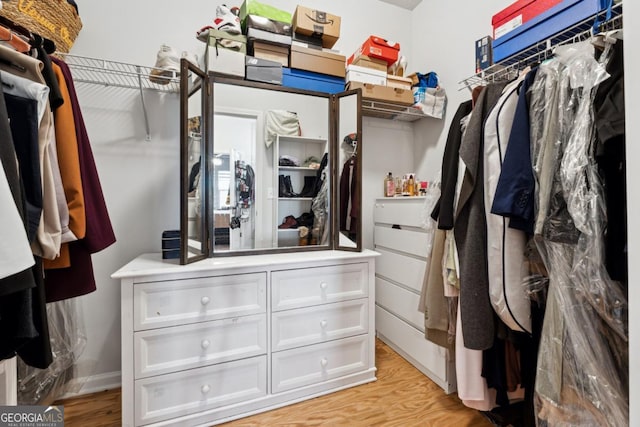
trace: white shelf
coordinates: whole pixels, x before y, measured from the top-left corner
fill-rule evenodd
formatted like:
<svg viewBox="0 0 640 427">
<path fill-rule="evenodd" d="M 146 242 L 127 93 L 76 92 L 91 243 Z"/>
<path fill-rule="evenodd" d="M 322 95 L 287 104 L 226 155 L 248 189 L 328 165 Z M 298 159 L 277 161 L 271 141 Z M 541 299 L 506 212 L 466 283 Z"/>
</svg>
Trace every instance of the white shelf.
<svg viewBox="0 0 640 427">
<path fill-rule="evenodd" d="M 307 143 L 311 143 L 326 144 L 327 140 L 326 139 L 309 137 L 301 136 L 283 135 L 279 135 L 280 141 L 291 141 Z"/>
<path fill-rule="evenodd" d="M 411 122 L 425 118 L 434 118 L 425 114 L 417 107 L 391 103 L 383 102 L 367 99 L 362 99 L 362 114 L 365 116 L 393 120 Z"/>
<path fill-rule="evenodd" d="M 314 199 L 310 197 L 279 197 L 278 200 L 281 201 L 311 201 Z"/>
<path fill-rule="evenodd" d="M 299 230 L 298 228 L 289 228 L 287 229 L 278 229 L 278 233 L 289 234 L 298 234 Z"/>
<path fill-rule="evenodd" d="M 286 166 L 278 166 L 279 169 L 285 171 L 310 171 L 317 172 L 317 168 L 304 167 Z"/>
</svg>

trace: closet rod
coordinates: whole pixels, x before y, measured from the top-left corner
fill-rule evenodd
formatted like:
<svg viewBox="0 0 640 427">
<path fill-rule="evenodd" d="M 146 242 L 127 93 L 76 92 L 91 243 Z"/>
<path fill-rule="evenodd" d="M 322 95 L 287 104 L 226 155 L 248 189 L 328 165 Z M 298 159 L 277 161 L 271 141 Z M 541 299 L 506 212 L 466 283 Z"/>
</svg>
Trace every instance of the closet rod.
<svg viewBox="0 0 640 427">
<path fill-rule="evenodd" d="M 458 90 L 472 89 L 476 86 L 502 80 L 515 78 L 519 71 L 534 63 L 539 63 L 552 56 L 554 48 L 564 44 L 587 40 L 594 35 L 593 24 L 598 15 L 594 15 L 552 36 L 537 43 L 530 47 L 507 58 L 472 76 L 460 81 Z M 599 32 L 616 30 L 623 28 L 623 21 L 622 2 L 612 6 L 612 18 L 600 24 Z"/>
</svg>

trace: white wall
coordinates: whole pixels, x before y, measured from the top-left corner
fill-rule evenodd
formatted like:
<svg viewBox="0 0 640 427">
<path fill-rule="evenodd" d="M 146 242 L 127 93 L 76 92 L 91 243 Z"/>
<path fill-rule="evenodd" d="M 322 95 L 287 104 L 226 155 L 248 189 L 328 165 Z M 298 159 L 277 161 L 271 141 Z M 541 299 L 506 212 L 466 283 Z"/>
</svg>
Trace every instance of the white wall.
<svg viewBox="0 0 640 427">
<path fill-rule="evenodd" d="M 423 0 L 412 12 L 412 29 L 413 47 L 409 61 L 409 70 L 425 73 L 431 71 L 436 71 L 440 79 L 440 85 L 447 91 L 448 103 L 445 120 L 422 120 L 415 128 L 415 167 L 419 177 L 438 178 L 446 139 L 451 120 L 460 103 L 470 99 L 470 92 L 466 89 L 459 91 L 459 81 L 475 73 L 475 53 L 474 42 L 484 36 L 492 34 L 491 17 L 496 12 L 511 4 L 514 0 L 491 0 L 456 2 L 454 6 L 450 3 Z"/>
<path fill-rule="evenodd" d="M 106 200 L 118 240 L 116 244 L 93 257 L 98 291 L 80 299 L 83 305 L 88 336 L 88 342 L 79 367 L 81 376 L 94 376 L 83 392 L 99 387 L 118 385 L 120 365 L 120 286 L 109 275 L 140 253 L 159 251 L 161 230 L 178 228 L 178 186 L 179 152 L 178 99 L 176 95 L 151 93 L 147 94 L 152 141 L 146 142 L 140 101 L 136 91 L 79 85 L 79 97 L 90 137 Z M 108 2 L 86 1 L 79 4 L 84 26 L 72 50 L 74 54 L 151 66 L 154 62 L 159 45 L 166 42 L 180 50 L 202 51 L 204 46 L 195 39 L 195 31 L 213 21 L 217 2 L 198 0 L 183 2 L 164 0 L 116 0 Z M 345 0 L 341 2 L 285 0 L 268 0 L 269 4 L 293 12 L 298 3 L 342 16 L 341 37 L 335 47 L 349 56 L 368 35 L 375 34 L 400 42 L 406 52 L 412 50 L 411 12 L 385 3 Z M 363 141 L 365 164 L 364 202 L 367 215 L 371 216 L 371 203 L 366 199 L 382 195 L 382 178 L 390 170 L 404 173 L 412 167 L 412 129 L 392 124 L 391 129 L 382 129 L 379 120 L 364 120 L 372 126 L 365 126 Z M 366 247 L 372 247 L 372 232 L 364 237 Z M 364 218 L 363 227 L 372 229 L 370 218 Z M 389 144 L 394 146 L 393 159 L 388 155 Z"/>
</svg>

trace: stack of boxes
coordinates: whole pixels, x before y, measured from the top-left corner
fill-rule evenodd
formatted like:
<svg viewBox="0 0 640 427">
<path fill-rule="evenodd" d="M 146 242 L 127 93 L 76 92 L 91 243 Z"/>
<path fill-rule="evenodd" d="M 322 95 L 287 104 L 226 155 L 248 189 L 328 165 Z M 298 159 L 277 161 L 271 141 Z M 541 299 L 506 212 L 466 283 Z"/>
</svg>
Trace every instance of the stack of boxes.
<svg viewBox="0 0 640 427">
<path fill-rule="evenodd" d="M 346 80 L 348 89 L 361 89 L 363 98 L 406 105 L 412 105 L 414 101 L 411 87 L 412 83 L 411 79 L 399 76 L 388 74 L 388 69 L 398 60 L 400 45 L 376 36 L 370 36 L 347 61 L 347 73 Z"/>
<path fill-rule="evenodd" d="M 344 91 L 345 65 L 346 57 L 331 49 L 339 39 L 341 20 L 339 16 L 298 5 L 293 16 L 292 26 L 294 31 L 290 59 L 290 68 L 284 68 L 283 84 L 289 87 L 308 90 L 332 93 Z"/>
<path fill-rule="evenodd" d="M 210 70 L 232 77 L 245 79 L 245 58 L 247 51 L 247 38 L 243 35 L 234 35 L 221 30 L 209 29 L 208 32 L 200 33 L 198 38 L 207 44 L 205 50 L 203 57 L 204 61 L 203 67 L 206 71 Z"/>
</svg>

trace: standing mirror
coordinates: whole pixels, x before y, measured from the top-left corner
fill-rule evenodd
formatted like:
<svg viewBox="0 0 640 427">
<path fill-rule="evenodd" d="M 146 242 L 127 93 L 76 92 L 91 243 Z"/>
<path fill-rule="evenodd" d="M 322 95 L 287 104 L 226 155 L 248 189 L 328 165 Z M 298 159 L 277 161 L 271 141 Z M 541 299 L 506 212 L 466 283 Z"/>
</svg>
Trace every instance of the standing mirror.
<svg viewBox="0 0 640 427">
<path fill-rule="evenodd" d="M 181 146 L 180 171 L 180 203 L 181 221 L 180 244 L 180 264 L 186 264 L 206 258 L 210 255 L 208 206 L 210 198 L 207 194 L 209 190 L 209 179 L 211 168 L 207 161 L 209 154 L 207 141 L 210 141 L 210 127 L 208 119 L 211 110 L 208 106 L 209 95 L 211 88 L 207 75 L 187 61 L 182 58 L 180 77 L 180 142 Z"/>
<path fill-rule="evenodd" d="M 333 135 L 337 161 L 335 174 L 337 182 L 334 198 L 334 210 L 337 215 L 334 239 L 336 249 L 343 250 L 360 251 L 362 247 L 361 197 L 362 169 L 361 110 L 361 92 L 359 89 L 345 92 L 335 95 L 336 103 L 337 120 Z"/>
<path fill-rule="evenodd" d="M 277 250 L 282 252 L 312 249 L 327 249 L 331 247 L 331 234 L 332 222 L 330 214 L 331 194 L 330 135 L 331 95 L 214 77 L 213 102 L 213 152 L 212 163 L 213 215 L 212 228 L 214 255 L 232 255 L 240 253 L 259 253 Z"/>
</svg>

